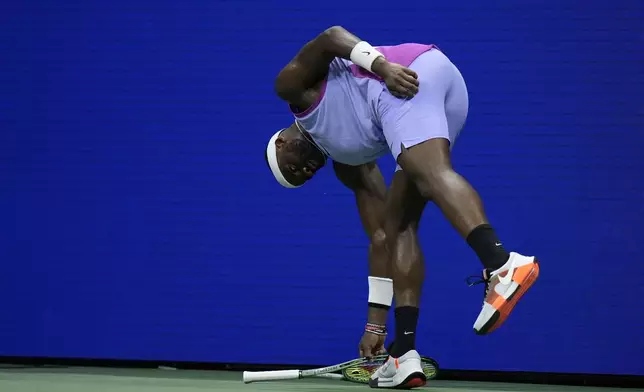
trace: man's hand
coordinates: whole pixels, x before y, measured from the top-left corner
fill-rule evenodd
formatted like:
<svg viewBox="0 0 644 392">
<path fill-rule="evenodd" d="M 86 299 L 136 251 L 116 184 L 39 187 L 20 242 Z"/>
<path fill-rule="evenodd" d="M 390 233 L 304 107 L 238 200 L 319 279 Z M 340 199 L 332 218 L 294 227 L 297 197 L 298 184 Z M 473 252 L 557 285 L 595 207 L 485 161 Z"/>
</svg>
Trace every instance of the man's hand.
<svg viewBox="0 0 644 392">
<path fill-rule="evenodd" d="M 372 66 L 372 71 L 381 78 L 382 78 L 391 94 L 399 98 L 413 98 L 418 92 L 419 83 L 417 74 L 412 70 L 395 63 L 388 62 L 384 57 L 379 57 L 374 62 Z"/>
<path fill-rule="evenodd" d="M 377 335 L 370 332 L 365 331 L 360 342 L 359 347 L 359 356 L 362 357 L 372 358 L 374 356 L 383 354 L 387 353 L 384 347 L 386 335 Z"/>
</svg>

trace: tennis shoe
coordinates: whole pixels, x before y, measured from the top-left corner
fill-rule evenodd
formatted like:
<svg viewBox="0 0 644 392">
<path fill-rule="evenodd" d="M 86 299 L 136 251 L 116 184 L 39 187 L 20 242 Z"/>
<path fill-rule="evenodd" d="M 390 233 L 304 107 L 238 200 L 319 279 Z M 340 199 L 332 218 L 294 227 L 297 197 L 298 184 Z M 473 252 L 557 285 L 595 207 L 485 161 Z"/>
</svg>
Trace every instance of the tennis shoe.
<svg viewBox="0 0 644 392">
<path fill-rule="evenodd" d="M 387 361 L 373 373 L 369 382 L 369 386 L 373 388 L 408 389 L 425 386 L 427 378 L 422 368 L 420 355 L 416 350 L 412 350 L 398 358 L 388 357 Z"/>
<path fill-rule="evenodd" d="M 495 271 L 484 270 L 482 278 L 472 281 L 472 277 L 467 279 L 470 286 L 481 283 L 485 283 L 485 295 L 482 309 L 473 326 L 475 333 L 482 335 L 488 334 L 500 327 L 508 317 L 517 303 L 525 293 L 534 283 L 539 275 L 539 264 L 537 259 L 533 257 L 528 257 L 512 252 L 509 259 L 504 266 Z"/>
</svg>

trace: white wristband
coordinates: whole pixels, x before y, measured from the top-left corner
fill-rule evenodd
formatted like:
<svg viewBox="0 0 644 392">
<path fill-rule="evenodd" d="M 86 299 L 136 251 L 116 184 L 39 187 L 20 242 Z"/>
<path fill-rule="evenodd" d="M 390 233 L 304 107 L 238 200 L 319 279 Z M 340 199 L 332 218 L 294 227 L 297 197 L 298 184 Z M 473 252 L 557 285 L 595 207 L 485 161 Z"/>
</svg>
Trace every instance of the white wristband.
<svg viewBox="0 0 644 392">
<path fill-rule="evenodd" d="M 359 43 L 355 45 L 350 54 L 350 60 L 355 64 L 371 72 L 373 72 L 371 68 L 374 61 L 379 57 L 384 55 L 379 52 L 368 43 L 364 41 L 360 41 Z"/>
<path fill-rule="evenodd" d="M 393 299 L 393 283 L 392 279 L 384 278 L 380 277 L 368 276 L 369 289 L 369 293 L 368 302 L 371 303 L 389 307 L 391 306 Z"/>
</svg>

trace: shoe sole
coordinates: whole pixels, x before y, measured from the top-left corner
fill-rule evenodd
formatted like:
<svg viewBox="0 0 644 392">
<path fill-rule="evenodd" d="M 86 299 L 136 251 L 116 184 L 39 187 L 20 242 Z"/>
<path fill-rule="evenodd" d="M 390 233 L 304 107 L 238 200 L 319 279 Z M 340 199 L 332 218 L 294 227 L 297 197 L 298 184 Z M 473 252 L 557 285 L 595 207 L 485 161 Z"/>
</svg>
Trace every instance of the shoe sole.
<svg viewBox="0 0 644 392">
<path fill-rule="evenodd" d="M 518 302 L 527 291 L 535 282 L 539 276 L 540 270 L 539 262 L 535 257 L 534 265 L 533 267 L 518 288 L 493 314 L 488 321 L 484 324 L 480 330 L 473 329 L 477 335 L 485 335 L 490 333 L 499 328 L 506 320 Z"/>
<path fill-rule="evenodd" d="M 369 381 L 369 386 L 372 388 L 387 389 L 391 389 L 406 390 L 421 387 L 425 385 L 427 380 L 426 375 L 422 372 L 414 372 L 407 377 L 402 383 L 396 386 L 391 387 L 379 386 L 379 379 L 374 379 Z"/>
</svg>

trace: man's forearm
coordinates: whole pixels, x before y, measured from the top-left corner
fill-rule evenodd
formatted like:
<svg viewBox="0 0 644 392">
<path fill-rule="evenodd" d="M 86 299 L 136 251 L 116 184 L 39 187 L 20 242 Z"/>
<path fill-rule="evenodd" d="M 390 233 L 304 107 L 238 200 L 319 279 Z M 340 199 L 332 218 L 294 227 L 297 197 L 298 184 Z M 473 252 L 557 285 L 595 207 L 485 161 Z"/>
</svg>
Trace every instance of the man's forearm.
<svg viewBox="0 0 644 392">
<path fill-rule="evenodd" d="M 362 67 L 378 75 L 382 73 L 386 61 L 383 55 L 365 41 L 359 38 L 342 27 L 338 26 L 334 26 L 326 30 L 322 35 L 324 37 L 323 44 L 324 49 L 329 55 L 349 60 Z"/>
<path fill-rule="evenodd" d="M 388 316 L 388 312 L 393 299 L 393 283 L 391 279 L 391 261 L 384 230 L 382 226 L 384 217 L 387 188 L 385 181 L 378 167 L 375 163 L 358 166 L 349 166 L 334 162 L 334 170 L 337 177 L 342 183 L 354 192 L 361 222 L 370 241 L 368 252 L 369 274 L 368 280 L 369 288 L 368 299 L 369 303 L 368 310 L 368 322 L 384 329 Z"/>
<path fill-rule="evenodd" d="M 384 234 L 380 235 L 377 233 L 372 238 L 369 250 L 369 269 L 370 283 L 369 281 L 370 300 L 383 296 L 373 292 L 375 290 L 386 290 L 384 287 L 388 282 L 384 280 L 377 281 L 377 278 L 391 279 L 390 257 L 388 249 L 386 245 Z M 385 325 L 388 317 L 389 307 L 385 304 L 374 303 L 370 301 L 368 308 L 368 322 L 374 324 Z M 390 295 L 387 292 L 384 296 Z M 392 284 L 390 280 L 388 284 Z"/>
</svg>

